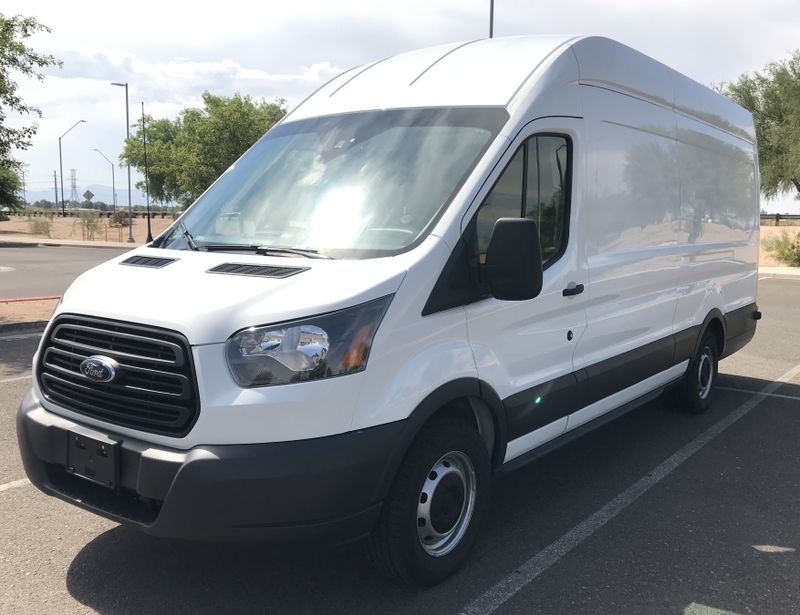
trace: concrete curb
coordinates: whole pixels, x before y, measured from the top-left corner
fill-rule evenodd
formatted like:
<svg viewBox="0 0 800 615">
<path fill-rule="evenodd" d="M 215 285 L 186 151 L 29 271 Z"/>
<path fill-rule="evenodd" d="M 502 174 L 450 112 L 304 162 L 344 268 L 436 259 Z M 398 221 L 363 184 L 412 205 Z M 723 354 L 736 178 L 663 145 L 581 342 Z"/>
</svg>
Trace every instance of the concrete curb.
<svg viewBox="0 0 800 615">
<path fill-rule="evenodd" d="M 785 278 L 800 279 L 800 267 L 794 267 L 782 266 L 780 267 L 760 267 L 758 271 L 759 277 L 780 278 Z"/>
<path fill-rule="evenodd" d="M 54 295 L 52 296 L 43 296 L 21 297 L 4 298 L 0 298 L 0 304 L 4 304 L 25 302 L 44 301 L 48 301 L 59 300 L 63 297 Z"/>
<path fill-rule="evenodd" d="M 132 250 L 145 244 L 112 243 L 105 244 L 103 243 L 98 244 L 89 242 L 81 243 L 76 242 L 74 243 L 61 243 L 48 241 L 46 242 L 39 242 L 37 246 L 48 247 L 76 247 L 85 248 L 108 249 L 123 249 Z"/>
<path fill-rule="evenodd" d="M 0 240 L 0 247 L 14 248 L 31 247 L 38 247 L 38 243 L 26 242 L 12 241 L 8 241 Z"/>
<path fill-rule="evenodd" d="M 43 332 L 49 321 L 41 321 L 16 322 L 4 323 L 0 323 L 0 335 L 12 333 L 32 333 Z"/>
</svg>

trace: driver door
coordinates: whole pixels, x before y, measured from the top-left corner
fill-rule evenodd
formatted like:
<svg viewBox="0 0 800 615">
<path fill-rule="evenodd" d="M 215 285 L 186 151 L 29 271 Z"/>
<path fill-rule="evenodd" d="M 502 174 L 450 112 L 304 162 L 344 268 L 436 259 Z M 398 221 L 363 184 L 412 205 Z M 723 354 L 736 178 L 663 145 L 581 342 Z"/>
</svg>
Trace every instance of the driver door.
<svg viewBox="0 0 800 615">
<path fill-rule="evenodd" d="M 568 415 L 582 407 L 583 397 L 578 375 L 574 373 L 573 357 L 576 346 L 586 328 L 586 293 L 582 291 L 588 283 L 586 261 L 574 234 L 581 201 L 574 174 L 581 159 L 580 138 L 581 120 L 568 118 L 546 118 L 532 123 L 517 137 L 477 201 L 479 205 L 465 217 L 464 225 L 476 224 L 478 248 L 482 263 L 494 223 L 498 218 L 527 216 L 537 222 L 542 243 L 544 269 L 542 293 L 532 300 L 506 301 L 488 297 L 466 307 L 468 334 L 480 379 L 492 385 L 504 403 L 508 421 L 508 443 L 505 462 L 563 433 L 566 428 Z"/>
</svg>

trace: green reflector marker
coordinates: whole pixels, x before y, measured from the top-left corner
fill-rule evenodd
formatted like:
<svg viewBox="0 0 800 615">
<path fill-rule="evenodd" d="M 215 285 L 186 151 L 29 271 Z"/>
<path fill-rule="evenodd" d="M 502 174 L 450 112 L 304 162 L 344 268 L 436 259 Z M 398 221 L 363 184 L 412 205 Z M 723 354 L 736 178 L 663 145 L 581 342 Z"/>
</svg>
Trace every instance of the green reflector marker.
<svg viewBox="0 0 800 615">
<path fill-rule="evenodd" d="M 541 396 L 537 396 L 535 400 L 535 402 L 537 405 L 540 404 L 542 399 Z"/>
</svg>

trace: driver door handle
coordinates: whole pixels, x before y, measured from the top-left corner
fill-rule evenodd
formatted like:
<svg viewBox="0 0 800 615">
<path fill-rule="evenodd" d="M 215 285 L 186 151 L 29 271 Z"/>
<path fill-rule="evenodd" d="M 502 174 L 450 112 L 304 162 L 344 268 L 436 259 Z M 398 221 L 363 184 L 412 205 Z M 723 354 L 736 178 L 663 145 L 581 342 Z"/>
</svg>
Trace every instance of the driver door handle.
<svg viewBox="0 0 800 615">
<path fill-rule="evenodd" d="M 562 295 L 566 297 L 568 296 L 572 296 L 580 294 L 584 291 L 584 284 L 577 284 L 571 281 L 563 291 L 562 290 Z"/>
</svg>

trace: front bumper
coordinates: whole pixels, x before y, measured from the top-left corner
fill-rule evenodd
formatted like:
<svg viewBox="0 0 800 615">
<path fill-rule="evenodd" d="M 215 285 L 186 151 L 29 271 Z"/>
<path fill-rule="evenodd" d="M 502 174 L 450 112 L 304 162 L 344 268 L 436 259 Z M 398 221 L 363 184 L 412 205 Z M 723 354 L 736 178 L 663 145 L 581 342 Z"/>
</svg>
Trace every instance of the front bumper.
<svg viewBox="0 0 800 615">
<path fill-rule="evenodd" d="M 358 539 L 368 534 L 379 516 L 390 454 L 402 430 L 402 422 L 324 438 L 264 444 L 198 446 L 188 450 L 167 449 L 107 432 L 102 434 L 44 409 L 31 392 L 23 400 L 17 415 L 17 432 L 24 468 L 32 483 L 44 492 L 118 522 L 134 526 L 151 535 L 196 540 L 252 540 L 285 541 L 307 540 L 337 543 Z M 68 431 L 75 429 L 123 440 L 120 449 L 120 473 L 116 489 L 108 489 L 65 472 Z"/>
</svg>

